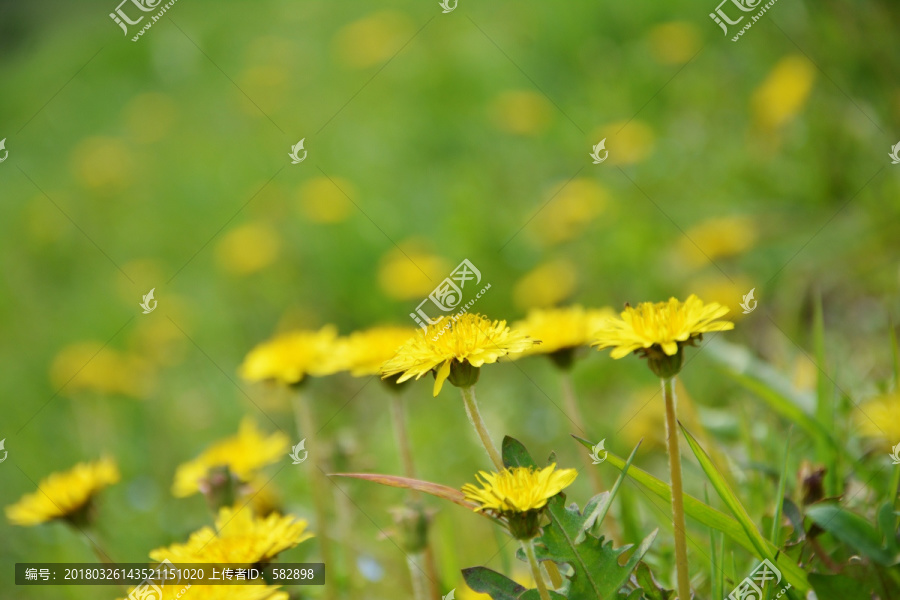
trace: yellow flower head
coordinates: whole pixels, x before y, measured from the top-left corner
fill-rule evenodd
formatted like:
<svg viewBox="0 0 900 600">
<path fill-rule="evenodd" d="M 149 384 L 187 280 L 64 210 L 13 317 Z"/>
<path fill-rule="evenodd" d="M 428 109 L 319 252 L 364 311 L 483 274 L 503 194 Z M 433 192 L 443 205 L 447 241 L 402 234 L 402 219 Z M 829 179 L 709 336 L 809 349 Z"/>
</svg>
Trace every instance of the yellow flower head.
<svg viewBox="0 0 900 600">
<path fill-rule="evenodd" d="M 479 368 L 484 364 L 493 363 L 503 356 L 523 352 L 537 342 L 527 336 L 506 326 L 506 321 L 493 321 L 483 316 L 466 313 L 458 318 L 443 318 L 436 324 L 430 325 L 426 331 L 420 330 L 397 351 L 396 355 L 385 363 L 381 369 L 382 378 L 400 374 L 397 384 L 414 377 L 418 379 L 432 370 L 436 371 L 433 395 L 437 396 L 444 382 L 451 374 L 451 366 L 464 369 Z"/>
<path fill-rule="evenodd" d="M 330 366 L 332 361 L 331 356 L 337 336 L 337 330 L 332 326 L 327 326 L 317 331 L 296 331 L 280 335 L 255 347 L 246 357 L 239 370 L 241 377 L 248 381 L 275 380 L 285 384 L 296 384 L 302 381 L 306 375 L 327 375 L 333 372 Z"/>
<path fill-rule="evenodd" d="M 548 309 L 532 309 L 525 319 L 514 324 L 514 328 L 542 342 L 524 351 L 523 356 L 538 354 L 553 354 L 587 345 L 595 339 L 594 335 L 603 325 L 606 320 L 615 317 L 615 312 L 609 308 L 595 309 L 585 309 L 577 304 L 571 307 Z"/>
<path fill-rule="evenodd" d="M 51 474 L 40 482 L 38 491 L 25 495 L 16 503 L 5 508 L 7 519 L 13 524 L 23 526 L 31 526 L 61 518 L 74 518 L 87 509 L 93 497 L 101 490 L 119 481 L 120 475 L 117 465 L 112 459 L 104 458 L 90 463 L 79 463 L 68 471 Z"/>
<path fill-rule="evenodd" d="M 621 318 L 609 319 L 597 334 L 596 339 L 592 345 L 602 349 L 613 347 L 612 358 L 619 359 L 636 350 L 658 347 L 668 356 L 676 356 L 680 347 L 707 332 L 731 330 L 734 326 L 732 322 L 716 320 L 728 312 L 727 308 L 715 303 L 705 304 L 695 295 L 691 295 L 684 303 L 673 297 L 667 302 L 652 303 L 648 302 L 640 303 L 636 308 L 629 306 L 621 313 Z"/>
<path fill-rule="evenodd" d="M 196 458 L 179 466 L 176 471 L 172 492 L 175 497 L 186 497 L 198 492 L 202 481 L 206 479 L 210 470 L 219 467 L 228 467 L 229 471 L 240 481 L 246 483 L 252 481 L 259 469 L 280 459 L 288 452 L 289 440 L 283 433 L 277 432 L 266 437 L 251 419 L 244 419 L 236 435 L 217 442 L 208 448 Z"/>
<path fill-rule="evenodd" d="M 168 560 L 174 563 L 205 563 L 209 562 L 253 565 L 270 561 L 281 552 L 294 547 L 314 536 L 306 530 L 307 524 L 305 520 L 273 513 L 265 517 L 258 517 L 249 509 L 222 507 L 216 519 L 215 528 L 204 527 L 190 535 L 187 542 L 157 549 L 150 552 L 150 557 L 156 561 Z"/>
<path fill-rule="evenodd" d="M 498 473 L 479 472 L 476 476 L 481 488 L 473 484 L 465 484 L 461 489 L 467 500 L 477 503 L 476 512 L 486 511 L 495 516 L 505 518 L 509 524 L 511 533 L 519 539 L 529 539 L 536 536 L 540 512 L 546 505 L 548 500 L 570 485 L 577 476 L 577 471 L 573 469 L 556 470 L 556 463 L 542 469 L 527 467 L 510 467 Z"/>
<path fill-rule="evenodd" d="M 892 445 L 900 443 L 900 391 L 888 394 L 876 397 L 860 405 L 860 411 L 856 412 L 856 419 L 859 425 L 861 434 L 865 437 L 879 440 L 886 449 Z"/>
<path fill-rule="evenodd" d="M 208 585 L 172 584 L 171 582 L 161 588 L 161 594 L 153 588 L 153 584 L 146 584 L 145 588 L 137 587 L 130 590 L 128 600 L 132 598 L 145 598 L 157 600 L 289 600 L 289 595 L 275 586 L 233 584 L 235 585 Z"/>
<path fill-rule="evenodd" d="M 355 377 L 368 376 L 378 374 L 383 364 L 395 356 L 400 348 L 415 335 L 415 331 L 412 327 L 390 326 L 380 326 L 356 332 L 338 341 L 335 353 L 335 364 L 338 370 L 347 370 Z"/>
<path fill-rule="evenodd" d="M 64 388 L 67 393 L 90 392 L 113 395 L 121 395 L 139 399 L 145 398 L 151 394 L 156 384 L 156 371 L 149 362 L 140 356 L 114 350 L 99 342 L 86 341 L 67 346 L 54 358 L 50 371 L 51 383 L 58 389 Z"/>
</svg>

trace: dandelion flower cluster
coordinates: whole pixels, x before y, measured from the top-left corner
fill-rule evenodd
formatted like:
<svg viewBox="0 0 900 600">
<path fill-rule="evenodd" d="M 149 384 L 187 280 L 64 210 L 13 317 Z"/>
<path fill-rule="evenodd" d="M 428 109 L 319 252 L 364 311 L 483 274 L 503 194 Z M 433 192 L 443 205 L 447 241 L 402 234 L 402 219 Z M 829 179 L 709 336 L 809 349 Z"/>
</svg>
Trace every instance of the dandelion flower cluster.
<svg viewBox="0 0 900 600">
<path fill-rule="evenodd" d="M 571 351 L 579 347 L 587 345 L 595 339 L 595 335 L 607 320 L 616 316 L 614 311 L 608 308 L 596 309 L 586 309 L 576 304 L 570 307 L 547 309 L 535 309 L 530 311 L 525 319 L 514 324 L 514 328 L 541 342 L 524 351 L 521 356 L 545 354 L 555 359 L 571 362 Z"/>
<path fill-rule="evenodd" d="M 277 432 L 266 436 L 251 419 L 243 419 L 236 435 L 215 443 L 194 459 L 179 466 L 176 471 L 172 491 L 175 497 L 186 497 L 201 491 L 201 486 L 211 470 L 220 467 L 225 467 L 241 482 L 250 482 L 261 468 L 282 458 L 289 448 L 289 440 L 283 433 Z"/>
<path fill-rule="evenodd" d="M 345 338 L 340 339 L 336 345 L 334 352 L 334 363 L 337 371 L 347 370 L 353 377 L 371 376 L 379 373 L 382 365 L 395 356 L 400 348 L 416 334 L 413 328 L 390 325 L 386 325 L 355 332 Z"/>
<path fill-rule="evenodd" d="M 84 514 L 96 494 L 103 489 L 119 481 L 120 475 L 117 465 L 112 459 L 105 458 L 89 463 L 78 463 L 68 471 L 51 474 L 40 482 L 37 491 L 24 496 L 16 503 L 5 508 L 6 516 L 11 523 L 22 526 L 32 526 L 58 519 L 79 520 Z"/>
<path fill-rule="evenodd" d="M 523 333 L 509 328 L 504 321 L 493 321 L 483 316 L 466 313 L 456 319 L 443 319 L 426 330 L 420 330 L 398 350 L 395 356 L 384 364 L 381 369 L 382 378 L 400 375 L 396 382 L 401 383 L 412 378 L 418 379 L 431 371 L 435 371 L 434 397 L 439 393 L 445 380 L 451 377 L 451 383 L 458 384 L 459 380 L 451 376 L 451 368 L 455 367 L 461 371 L 466 367 L 480 368 L 484 364 L 494 363 L 501 357 L 522 352 L 533 346 L 536 342 Z M 477 372 L 465 383 L 470 386 L 477 378 Z"/>
</svg>

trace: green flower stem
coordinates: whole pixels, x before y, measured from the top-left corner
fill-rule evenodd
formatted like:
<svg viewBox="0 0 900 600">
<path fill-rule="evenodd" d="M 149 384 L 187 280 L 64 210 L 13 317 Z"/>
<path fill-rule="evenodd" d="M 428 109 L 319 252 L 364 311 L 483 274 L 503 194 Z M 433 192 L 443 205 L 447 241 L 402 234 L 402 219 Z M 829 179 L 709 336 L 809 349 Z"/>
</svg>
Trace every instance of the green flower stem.
<svg viewBox="0 0 900 600">
<path fill-rule="evenodd" d="M 503 471 L 504 467 L 501 455 L 492 441 L 490 435 L 478 409 L 475 395 L 474 386 L 468 386 L 459 388 L 465 405 L 467 416 L 475 429 L 484 447 L 498 472 Z"/>
<path fill-rule="evenodd" d="M 541 600 L 550 600 L 550 596 L 535 554 L 533 540 L 522 540 L 521 543 L 530 565 L 533 577 L 535 581 Z"/>
<path fill-rule="evenodd" d="M 315 439 L 316 429 L 313 413 L 306 398 L 301 390 L 295 390 L 292 400 L 292 404 L 298 435 L 306 440 L 306 447 L 310 449 L 311 457 L 309 469 L 310 475 L 310 491 L 313 501 L 316 519 L 316 538 L 319 543 L 322 562 L 326 564 L 325 575 L 326 579 L 323 597 L 329 600 L 336 598 L 338 582 L 336 564 L 333 560 L 330 535 L 328 524 L 328 513 L 327 508 L 329 500 L 326 496 L 328 484 L 325 479 L 321 464 L 321 450 Z"/>
<path fill-rule="evenodd" d="M 672 496 L 673 524 L 674 532 L 678 599 L 683 600 L 691 600 L 691 595 L 687 556 L 681 463 L 677 429 L 675 383 L 675 377 L 661 378 L 662 392 L 665 400 L 666 414 L 667 449 L 668 449 Z"/>
<path fill-rule="evenodd" d="M 428 591 L 429 587 L 427 578 L 425 573 L 420 565 L 423 561 L 424 557 L 424 553 L 407 554 L 407 563 L 412 583 L 414 600 L 429 600 L 429 595 Z"/>
</svg>

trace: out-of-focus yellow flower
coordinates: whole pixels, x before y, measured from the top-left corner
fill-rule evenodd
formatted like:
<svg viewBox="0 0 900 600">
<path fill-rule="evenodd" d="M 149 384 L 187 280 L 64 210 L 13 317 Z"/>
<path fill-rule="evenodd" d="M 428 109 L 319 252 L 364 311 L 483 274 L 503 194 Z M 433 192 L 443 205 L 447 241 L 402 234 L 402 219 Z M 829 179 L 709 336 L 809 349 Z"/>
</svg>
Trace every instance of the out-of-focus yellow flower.
<svg viewBox="0 0 900 600">
<path fill-rule="evenodd" d="M 204 527 L 190 535 L 187 542 L 157 549 L 150 552 L 151 559 L 161 562 L 167 559 L 174 563 L 208 563 L 257 564 L 271 561 L 281 552 L 294 547 L 314 536 L 306 531 L 307 520 L 272 513 L 266 517 L 256 517 L 252 511 L 239 508 L 222 507 L 215 521 L 215 528 Z"/>
<path fill-rule="evenodd" d="M 731 322 L 717 320 L 728 313 L 728 309 L 716 303 L 705 304 L 695 295 L 691 295 L 683 303 L 674 297 L 665 302 L 644 302 L 635 307 L 626 307 L 620 317 L 606 320 L 592 345 L 600 350 L 612 347 L 611 357 L 618 360 L 636 350 L 658 349 L 670 357 L 676 355 L 681 347 L 708 332 L 731 330 L 735 326 Z"/>
<path fill-rule="evenodd" d="M 503 356 L 521 352 L 533 345 L 536 341 L 506 326 L 506 321 L 492 321 L 484 316 L 467 313 L 456 319 L 444 318 L 424 331 L 419 329 L 414 336 L 401 347 L 394 356 L 381 367 L 382 378 L 398 375 L 397 384 L 415 377 L 417 379 L 434 370 L 436 376 L 432 395 L 437 396 L 444 382 L 451 374 L 451 366 L 464 365 L 479 368 L 483 365 L 493 363 Z M 451 376 L 451 383 L 456 384 Z"/>
<path fill-rule="evenodd" d="M 490 110 L 491 119 L 498 129 L 505 132 L 520 135 L 537 135 L 545 131 L 551 123 L 554 108 L 541 94 L 528 90 L 516 90 L 501 93 L 492 103 Z"/>
<path fill-rule="evenodd" d="M 216 246 L 215 251 L 217 260 L 222 269 L 235 275 L 248 275 L 259 271 L 271 265 L 278 257 L 281 246 L 281 240 L 277 231 L 265 223 L 257 222 L 242 225 L 226 233 Z"/>
<path fill-rule="evenodd" d="M 533 229 L 537 237 L 548 244 L 553 245 L 573 239 L 580 235 L 597 216 L 602 213 L 607 203 L 607 192 L 598 182 L 588 178 L 578 178 L 565 185 L 553 199 L 548 207 L 539 216 L 539 225 Z"/>
<path fill-rule="evenodd" d="M 71 470 L 51 474 L 40 482 L 38 491 L 25 495 L 16 503 L 5 508 L 6 517 L 13 525 L 32 526 L 58 519 L 67 519 L 77 522 L 87 519 L 92 499 L 101 490 L 119 481 L 120 475 L 116 462 L 109 458 L 105 458 L 89 463 L 78 463 Z"/>
<path fill-rule="evenodd" d="M 174 123 L 178 112 L 177 103 L 168 95 L 156 92 L 138 94 L 128 102 L 123 111 L 124 120 L 132 138 L 141 143 L 151 143 L 163 139 L 169 134 Z"/>
<path fill-rule="evenodd" d="M 861 435 L 868 438 L 872 438 L 879 441 L 881 448 L 890 448 L 895 444 L 900 444 L 900 392 L 895 392 L 875 397 L 861 404 L 854 418 L 859 425 Z"/>
<path fill-rule="evenodd" d="M 283 458 L 290 445 L 287 436 L 280 432 L 266 436 L 257 426 L 253 420 L 246 418 L 241 423 L 237 435 L 216 442 L 194 459 L 179 466 L 176 471 L 172 491 L 175 497 L 186 497 L 200 491 L 201 485 L 213 469 L 224 467 L 242 483 L 252 482 L 260 469 Z"/>
<path fill-rule="evenodd" d="M 240 376 L 250 382 L 274 380 L 284 384 L 298 384 L 308 375 L 319 376 L 334 373 L 332 354 L 337 337 L 337 331 L 334 326 L 328 325 L 317 331 L 305 330 L 284 333 L 258 345 L 249 352 L 239 369 Z"/>
<path fill-rule="evenodd" d="M 605 320 L 616 316 L 616 312 L 609 308 L 593 309 L 585 309 L 577 304 L 569 307 L 550 309 L 532 309 L 525 319 L 514 324 L 513 328 L 541 342 L 524 351 L 521 356 L 540 354 L 551 354 L 587 345 L 595 339 L 594 335 L 602 326 Z"/>
<path fill-rule="evenodd" d="M 754 288 L 754 284 L 744 276 L 733 276 L 730 282 L 719 273 L 695 279 L 690 282 L 689 289 L 695 290 L 698 296 L 706 299 L 710 302 L 721 304 L 729 309 L 729 319 L 736 321 L 745 317 L 741 304 L 743 295 L 754 289 L 755 300 L 759 300 L 759 292 Z"/>
<path fill-rule="evenodd" d="M 764 129 L 771 130 L 777 129 L 791 120 L 802 110 L 808 99 L 815 77 L 815 66 L 806 58 L 799 55 L 791 55 L 780 60 L 762 84 L 754 91 L 751 102 L 752 111 L 755 122 Z"/>
<path fill-rule="evenodd" d="M 405 14 L 394 11 L 380 11 L 344 26 L 336 35 L 334 41 L 335 53 L 339 61 L 348 66 L 356 68 L 366 68 L 381 64 L 393 57 L 413 35 L 414 28 L 410 20 Z"/>
<path fill-rule="evenodd" d="M 115 395 L 122 395 L 138 399 L 145 398 L 151 394 L 156 385 L 156 372 L 152 365 L 143 358 L 114 350 L 101 342 L 87 341 L 66 346 L 54 359 L 50 371 L 51 383 L 58 389 L 64 388 L 67 393 L 72 394 L 83 391 Z"/>
<path fill-rule="evenodd" d="M 397 300 L 424 299 L 442 280 L 450 275 L 453 266 L 443 258 L 428 252 L 415 243 L 401 245 L 402 250 L 392 249 L 381 260 L 378 271 L 379 286 L 386 295 Z"/>
<path fill-rule="evenodd" d="M 135 161 L 130 148 L 119 139 L 106 137 L 90 137 L 79 142 L 72 153 L 72 167 L 74 175 L 81 184 L 92 190 L 108 193 L 115 193 L 124 191 L 134 181 L 134 167 Z"/>
<path fill-rule="evenodd" d="M 605 146 L 609 153 L 608 159 L 604 164 L 615 165 L 629 165 L 643 161 L 652 153 L 655 143 L 655 136 L 650 126 L 641 121 L 633 120 L 629 122 L 621 121 L 606 125 L 596 131 L 593 137 L 597 142 L 606 138 Z"/>
<path fill-rule="evenodd" d="M 549 307 L 565 301 L 573 294 L 577 279 L 576 269 L 572 263 L 564 259 L 555 259 L 540 264 L 520 278 L 513 288 L 513 297 L 515 305 L 522 310 Z"/>
<path fill-rule="evenodd" d="M 803 391 L 812 391 L 816 387 L 819 375 L 819 371 L 815 363 L 805 354 L 801 354 L 794 359 L 791 372 L 791 383 L 796 390 Z"/>
<path fill-rule="evenodd" d="M 696 26 L 692 22 L 674 21 L 656 26 L 650 32 L 649 37 L 651 50 L 655 59 L 662 64 L 684 64 L 693 58 L 700 49 L 700 36 Z"/>
<path fill-rule="evenodd" d="M 262 477 L 256 477 L 253 481 L 242 487 L 242 497 L 249 497 L 249 501 L 255 515 L 262 517 L 266 517 L 273 513 L 281 512 L 282 501 L 280 496 L 274 486 Z"/>
<path fill-rule="evenodd" d="M 754 219 L 746 216 L 730 216 L 710 218 L 688 229 L 685 236 L 681 237 L 678 242 L 678 250 L 680 258 L 690 267 L 702 266 L 720 257 L 728 257 L 738 255 L 753 247 L 758 237 L 758 229 Z"/>
<path fill-rule="evenodd" d="M 196 585 L 186 584 L 182 585 L 170 583 L 161 588 L 161 595 L 150 588 L 135 587 L 130 590 L 128 600 L 135 598 L 146 598 L 154 600 L 205 600 L 289 600 L 288 592 L 280 591 L 277 586 L 257 585 Z"/>
<path fill-rule="evenodd" d="M 388 325 L 355 332 L 345 338 L 339 340 L 334 354 L 337 370 L 347 370 L 355 377 L 369 376 L 380 373 L 381 367 L 384 363 L 395 356 L 400 348 L 415 335 L 417 330 L 411 327 Z"/>
<path fill-rule="evenodd" d="M 357 195 L 356 189 L 346 180 L 339 178 L 330 178 L 322 176 L 305 181 L 299 189 L 298 194 L 299 205 L 303 215 L 312 222 L 319 223 L 338 223 L 346 220 L 355 208 L 350 200 Z"/>
</svg>

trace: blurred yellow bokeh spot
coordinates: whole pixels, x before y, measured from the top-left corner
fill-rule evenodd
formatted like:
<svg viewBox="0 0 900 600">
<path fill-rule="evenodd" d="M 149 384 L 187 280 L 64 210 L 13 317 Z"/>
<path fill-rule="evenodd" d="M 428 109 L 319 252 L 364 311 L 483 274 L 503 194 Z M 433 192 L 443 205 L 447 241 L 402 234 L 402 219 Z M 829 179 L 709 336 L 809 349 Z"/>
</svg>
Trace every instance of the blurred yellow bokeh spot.
<svg viewBox="0 0 900 600">
<path fill-rule="evenodd" d="M 758 228 L 754 219 L 747 216 L 728 216 L 707 219 L 691 227 L 685 232 L 687 236 L 681 236 L 678 242 L 678 254 L 684 264 L 690 267 L 698 267 L 718 258 L 738 255 L 753 247 L 758 237 Z"/>
<path fill-rule="evenodd" d="M 761 127 L 768 130 L 777 129 L 791 120 L 802 110 L 808 99 L 815 76 L 815 67 L 808 59 L 799 55 L 791 55 L 780 60 L 762 84 L 754 91 L 751 102 L 751 107 L 754 120 Z"/>
<path fill-rule="evenodd" d="M 338 223 L 347 219 L 355 208 L 351 199 L 358 195 L 353 185 L 343 179 L 334 177 L 330 178 L 322 176 L 308 180 L 302 184 L 298 191 L 299 206 L 302 213 L 309 220 L 316 223 Z"/>
<path fill-rule="evenodd" d="M 378 280 L 380 288 L 389 297 L 400 300 L 423 299 L 435 289 L 450 274 L 454 267 L 445 259 L 424 250 L 421 244 L 415 243 L 401 244 L 402 250 L 394 248 L 383 257 L 378 269 Z"/>
<path fill-rule="evenodd" d="M 605 148 L 610 152 L 605 164 L 618 165 L 627 165 L 644 161 L 652 152 L 655 145 L 655 135 L 650 126 L 640 120 L 621 121 L 605 125 L 594 133 L 595 144 L 606 138 Z"/>
<path fill-rule="evenodd" d="M 729 308 L 729 312 L 726 318 L 731 321 L 736 321 L 746 317 L 741 306 L 744 295 L 749 293 L 754 288 L 754 299 L 757 303 L 760 299 L 760 290 L 756 288 L 756 284 L 743 275 L 731 276 L 731 281 L 716 270 L 714 274 L 705 276 L 692 280 L 685 293 L 694 293 L 707 303 L 716 302 Z M 750 306 L 754 306 L 751 301 Z"/>
<path fill-rule="evenodd" d="M 527 273 L 515 284 L 513 292 L 513 299 L 516 306 L 523 311 L 532 308 L 544 308 L 556 305 L 568 300 L 574 291 L 577 281 L 577 270 L 572 263 L 564 259 L 554 259 L 542 263 Z"/>
<path fill-rule="evenodd" d="M 381 64 L 394 56 L 407 43 L 414 33 L 413 24 L 405 14 L 394 11 L 380 11 L 346 25 L 337 32 L 334 41 L 334 49 L 337 59 L 344 65 L 356 68 L 366 68 Z"/>
<path fill-rule="evenodd" d="M 177 105 L 171 97 L 162 93 L 153 92 L 136 95 L 123 109 L 125 124 L 133 139 L 142 143 L 149 143 L 158 141 L 169 135 L 178 113 Z"/>
<path fill-rule="evenodd" d="M 146 398 L 155 389 L 156 377 L 155 370 L 149 362 L 138 356 L 117 351 L 97 341 L 87 341 L 68 345 L 54 358 L 50 371 L 51 384 L 57 389 L 62 389 L 63 395 L 71 395 L 80 392 L 90 392 L 115 395 L 122 395 L 139 399 Z"/>
<path fill-rule="evenodd" d="M 700 47 L 700 35 L 695 25 L 688 22 L 674 21 L 654 27 L 649 34 L 650 47 L 655 60 L 662 64 L 684 64 L 696 55 Z"/>
<path fill-rule="evenodd" d="M 281 239 L 277 231 L 266 223 L 255 222 L 245 224 L 226 233 L 216 246 L 215 251 L 217 262 L 224 271 L 237 275 L 248 275 L 259 271 L 271 265 L 278 257 L 281 247 Z"/>
<path fill-rule="evenodd" d="M 539 224 L 533 230 L 538 238 L 549 246 L 573 239 L 582 234 L 587 227 L 606 207 L 608 196 L 607 191 L 595 180 L 588 178 L 577 178 L 566 185 L 564 181 L 558 185 L 565 185 L 534 220 Z"/>
<path fill-rule="evenodd" d="M 76 178 L 81 184 L 89 189 L 113 193 L 120 192 L 133 183 L 135 162 L 130 148 L 120 140 L 116 138 L 98 136 L 86 138 L 77 144 L 72 153 L 71 160 L 72 169 Z"/>
<path fill-rule="evenodd" d="M 509 133 L 520 135 L 537 135 L 547 130 L 552 120 L 553 107 L 543 95 L 533 91 L 516 90 L 502 93 L 494 99 L 489 110 L 492 121 L 499 130 Z"/>
</svg>

